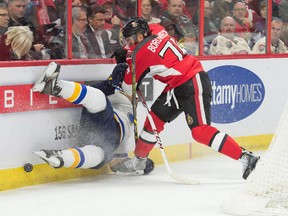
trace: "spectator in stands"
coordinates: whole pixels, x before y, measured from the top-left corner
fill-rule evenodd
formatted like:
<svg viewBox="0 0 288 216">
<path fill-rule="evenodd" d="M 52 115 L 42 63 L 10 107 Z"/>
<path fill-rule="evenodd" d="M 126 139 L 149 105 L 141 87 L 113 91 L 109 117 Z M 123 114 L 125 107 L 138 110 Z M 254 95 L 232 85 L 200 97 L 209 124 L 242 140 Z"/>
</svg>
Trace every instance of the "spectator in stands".
<svg viewBox="0 0 288 216">
<path fill-rule="evenodd" d="M 162 23 L 167 21 L 164 20 L 168 20 L 172 21 L 173 26 L 175 29 L 175 39 L 178 40 L 181 45 L 186 48 L 189 54 L 197 55 L 197 38 L 198 32 L 195 26 L 189 18 L 183 14 L 183 0 L 168 0 L 168 8 L 167 10 L 163 12 L 163 16 L 161 18 Z"/>
<path fill-rule="evenodd" d="M 9 26 L 28 26 L 32 32 L 36 31 L 36 30 L 33 24 L 30 20 L 26 19 L 25 16 L 27 5 L 27 1 L 25 0 L 9 0 L 8 3 L 8 11 L 10 19 L 9 22 Z"/>
<path fill-rule="evenodd" d="M 286 47 L 287 51 L 288 49 L 288 22 L 283 22 L 283 28 L 282 33 L 280 38 L 284 43 Z"/>
<path fill-rule="evenodd" d="M 249 0 L 247 3 L 249 9 L 251 9 L 257 13 L 259 16 L 260 14 L 260 4 L 261 0 Z M 279 17 L 279 10 L 278 5 L 275 0 L 272 0 L 272 16 L 275 17 Z"/>
<path fill-rule="evenodd" d="M 213 39 L 218 35 L 218 31 L 219 31 L 214 22 L 214 21 L 211 16 L 212 12 L 212 6 L 210 1 L 206 0 L 204 2 L 204 37 L 206 44 L 210 45 Z"/>
<path fill-rule="evenodd" d="M 60 19 L 57 9 L 56 4 L 55 6 L 54 0 L 45 0 L 44 2 L 48 13 L 49 19 L 50 22 L 54 22 L 59 19 Z M 43 25 L 44 24 L 42 20 L 41 22 L 41 17 L 40 19 L 38 18 L 40 22 L 39 21 L 40 25 Z"/>
<path fill-rule="evenodd" d="M 244 38 L 247 42 L 250 48 L 252 49 L 253 45 L 254 47 L 255 42 L 261 38 L 261 34 L 256 30 L 255 31 L 254 23 L 256 23 L 261 18 L 260 16 L 256 14 L 256 12 L 250 9 L 246 6 L 245 2 L 239 1 L 241 2 L 236 2 L 233 7 L 233 17 L 236 22 L 236 34 L 240 37 Z"/>
<path fill-rule="evenodd" d="M 97 4 L 101 6 L 106 10 L 105 17 L 105 22 L 104 29 L 113 29 L 116 31 L 120 32 L 120 27 L 122 27 L 122 24 L 120 19 L 115 15 L 114 14 L 114 0 L 98 0 L 97 3 Z"/>
<path fill-rule="evenodd" d="M 110 30 L 106 30 L 104 29 L 105 19 L 105 15 L 106 11 L 103 7 L 97 5 L 90 7 L 87 10 L 87 14 L 88 22 L 85 33 L 87 36 L 88 40 L 91 45 L 93 49 L 92 53 L 90 53 L 93 57 L 94 58 L 110 58 L 110 57 L 115 49 L 120 46 L 119 45 L 119 34 L 112 29 Z"/>
<path fill-rule="evenodd" d="M 28 54 L 32 46 L 33 38 L 33 34 L 27 26 L 16 26 L 14 27 L 9 27 L 7 31 L 0 39 L 0 61 L 24 60 L 31 60 L 34 58 Z"/>
<path fill-rule="evenodd" d="M 229 6 L 229 11 L 232 11 L 233 9 L 233 5 L 234 7 L 235 2 L 240 1 L 244 2 L 246 0 L 224 0 Z"/>
<path fill-rule="evenodd" d="M 40 27 L 39 26 L 47 24 L 51 22 L 55 22 L 56 20 L 60 19 L 58 8 L 56 5 L 59 2 L 54 2 L 54 0 L 46 0 L 43 2 L 47 12 L 48 16 L 49 17 L 45 16 L 44 11 L 43 13 L 44 8 L 42 8 L 41 1 L 37 0 L 29 0 L 27 6 L 25 10 L 25 17 L 31 21 L 36 28 Z"/>
<path fill-rule="evenodd" d="M 279 15 L 283 22 L 288 22 L 288 0 L 281 0 L 278 6 L 279 8 Z"/>
<path fill-rule="evenodd" d="M 163 19 L 162 21 L 161 19 L 160 25 L 162 25 L 166 30 L 169 35 L 175 38 L 175 28 L 172 21 L 167 19 Z"/>
<path fill-rule="evenodd" d="M 158 17 L 158 18 L 162 16 L 164 11 L 167 10 L 167 0 L 154 0 L 156 4 L 155 4 L 153 8 L 152 6 L 152 14 L 154 17 Z"/>
<path fill-rule="evenodd" d="M 232 17 L 228 16 L 229 17 L 226 17 L 222 20 L 221 25 L 220 34 L 213 40 L 211 45 L 210 48 L 210 55 L 228 55 L 245 54 L 249 54 L 250 52 L 250 48 L 247 43 L 244 39 L 235 35 L 236 29 L 236 23 L 234 19 Z"/>
<path fill-rule="evenodd" d="M 265 36 L 266 34 L 266 15 L 267 13 L 266 0 L 262 0 L 260 3 L 260 17 L 257 22 L 254 23 L 254 26 L 255 32 L 259 32 L 260 36 L 260 38 L 259 39 Z"/>
<path fill-rule="evenodd" d="M 227 16 L 232 16 L 232 12 L 231 14 L 229 4 L 227 1 L 223 0 L 215 0 L 213 5 L 211 17 L 213 17 L 210 19 L 213 19 L 216 26 L 219 31 L 221 24 L 221 23 L 223 19 Z"/>
<path fill-rule="evenodd" d="M 197 36 L 197 30 L 192 22 L 188 17 L 183 14 L 183 0 L 168 0 L 168 6 L 167 10 L 163 12 L 163 17 L 162 15 L 161 20 L 165 20 L 166 19 L 171 20 L 175 28 L 176 40 L 180 40 L 186 37 L 194 38 L 194 40 Z"/>
<path fill-rule="evenodd" d="M 0 3 L 0 37 L 7 31 L 8 27 L 9 20 L 9 16 L 6 4 L 2 3 Z"/>
<path fill-rule="evenodd" d="M 156 23 L 160 23 L 161 21 L 161 19 L 157 18 L 152 16 L 152 7 L 157 3 L 153 0 L 142 0 L 141 9 L 141 13 L 142 11 L 141 17 L 145 19 L 146 21 L 147 19 L 148 24 Z"/>
<path fill-rule="evenodd" d="M 66 4 L 67 0 L 51 0 L 49 1 L 53 1 L 57 12 L 58 17 L 61 21 L 61 25 L 64 26 L 66 25 L 66 12 L 67 6 Z M 91 1 L 87 0 L 72 0 L 72 7 L 84 7 L 86 10 L 89 5 L 95 4 L 96 1 L 95 0 Z M 48 0 L 44 0 L 45 2 Z M 35 0 L 37 1 L 39 0 Z"/>
<path fill-rule="evenodd" d="M 274 18 L 271 23 L 271 53 L 275 54 L 282 53 L 288 53 L 288 52 L 283 41 L 280 40 L 280 37 L 282 33 L 283 29 L 283 24 L 282 20 L 278 18 Z M 266 52 L 266 37 L 264 37 L 259 40 L 256 43 L 253 48 L 253 53 L 258 54 L 265 54 Z"/>
<path fill-rule="evenodd" d="M 121 21 L 123 25 L 128 21 L 130 17 L 134 17 L 136 14 L 136 1 L 134 0 L 115 0 L 115 5 L 114 3 L 115 8 L 114 12 L 117 17 L 120 18 Z"/>
<path fill-rule="evenodd" d="M 89 54 L 93 51 L 89 51 L 89 49 L 93 49 L 92 48 L 87 39 L 84 33 L 86 29 L 87 21 L 86 10 L 82 7 L 73 7 L 72 10 L 72 48 L 73 58 L 80 59 L 85 59 L 89 58 Z"/>
<path fill-rule="evenodd" d="M 249 43 L 252 37 L 250 28 L 251 29 L 253 26 L 253 25 L 252 21 L 248 18 L 246 18 L 246 12 L 247 14 L 246 6 L 244 2 L 236 2 L 233 7 L 233 17 L 236 22 L 236 35 L 243 38 Z"/>
<path fill-rule="evenodd" d="M 199 9 L 199 1 L 197 0 L 184 0 L 184 4 L 183 13 L 184 14 L 190 18 L 194 24 L 198 24 L 198 19 L 199 13 L 198 15 Z"/>
<path fill-rule="evenodd" d="M 72 7 L 82 7 L 83 5 L 81 0 L 72 0 Z"/>
<path fill-rule="evenodd" d="M 248 3 L 251 0 L 245 0 L 244 2 L 246 6 L 246 13 L 245 18 L 248 18 L 253 24 L 258 21 L 259 17 L 260 19 L 260 14 L 259 14 L 254 10 L 251 8 L 249 8 Z M 258 0 L 259 2 L 262 0 Z M 260 8 L 260 3 L 259 6 Z"/>
<path fill-rule="evenodd" d="M 8 26 L 28 26 L 33 33 L 34 40 L 32 50 L 41 55 L 41 51 L 44 47 L 43 42 L 43 37 L 37 33 L 36 29 L 34 25 L 30 20 L 25 18 L 25 13 L 27 5 L 27 1 L 25 0 L 9 0 L 8 3 L 8 9 L 9 17 L 10 17 Z"/>
<path fill-rule="evenodd" d="M 58 17 L 59 17 L 61 21 L 61 25 L 64 26 L 66 25 L 66 0 L 54 0 L 54 4 L 55 4 L 58 15 Z M 73 6 L 73 0 L 72 2 L 72 8 Z"/>
</svg>

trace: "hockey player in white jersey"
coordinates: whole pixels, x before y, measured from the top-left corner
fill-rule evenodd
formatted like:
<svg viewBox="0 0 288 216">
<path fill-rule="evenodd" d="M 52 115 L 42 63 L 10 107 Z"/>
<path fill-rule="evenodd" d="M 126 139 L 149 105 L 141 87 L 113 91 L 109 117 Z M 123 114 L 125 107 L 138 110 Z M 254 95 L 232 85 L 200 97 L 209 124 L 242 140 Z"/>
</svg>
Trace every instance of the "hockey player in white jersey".
<svg viewBox="0 0 288 216">
<path fill-rule="evenodd" d="M 101 167 L 116 158 L 126 159 L 128 156 L 127 151 L 128 139 L 133 135 L 133 124 L 132 105 L 128 96 L 120 90 L 127 64 L 123 63 L 117 64 L 108 79 L 93 86 L 88 86 L 75 82 L 62 80 L 58 80 L 60 69 L 60 65 L 55 62 L 51 62 L 32 88 L 32 91 L 55 96 L 60 97 L 74 104 L 80 104 L 83 106 L 80 123 L 80 132 L 78 138 L 79 147 L 59 150 L 39 150 L 32 152 L 45 161 L 51 166 L 55 168 L 67 167 L 72 168 L 76 168 L 97 169 Z M 143 172 L 138 174 L 149 174 L 154 168 L 154 162 L 150 159 L 146 163 L 146 168 Z M 113 171 L 113 164 L 110 169 Z"/>
</svg>

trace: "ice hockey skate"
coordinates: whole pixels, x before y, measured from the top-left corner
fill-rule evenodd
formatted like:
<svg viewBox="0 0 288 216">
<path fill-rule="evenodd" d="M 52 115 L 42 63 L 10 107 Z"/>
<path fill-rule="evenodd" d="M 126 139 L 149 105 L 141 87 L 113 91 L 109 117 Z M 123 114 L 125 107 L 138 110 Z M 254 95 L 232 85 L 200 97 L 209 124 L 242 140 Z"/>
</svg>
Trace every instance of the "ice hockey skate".
<svg viewBox="0 0 288 216">
<path fill-rule="evenodd" d="M 64 163 L 63 159 L 57 153 L 61 151 L 53 150 L 41 150 L 39 151 L 33 151 L 33 153 L 49 164 L 51 166 L 55 168 L 59 168 L 63 167 Z"/>
<path fill-rule="evenodd" d="M 144 171 L 146 167 L 147 158 L 141 158 L 134 156 L 136 157 L 130 158 L 128 158 L 120 163 L 115 167 L 111 170 L 113 171 L 117 174 L 115 175 L 143 175 L 145 174 Z M 154 170 L 154 167 L 153 168 Z"/>
<path fill-rule="evenodd" d="M 247 178 L 254 169 L 255 169 L 256 165 L 260 158 L 259 156 L 254 156 L 252 152 L 247 152 L 249 151 L 244 150 L 242 154 L 240 159 L 243 164 L 243 173 L 242 178 L 246 180 Z"/>
<path fill-rule="evenodd" d="M 61 66 L 55 62 L 51 62 L 44 71 L 40 77 L 35 83 L 32 89 L 33 92 L 40 92 L 40 93 L 52 95 L 57 96 L 61 90 L 57 82 L 60 71 L 60 68 Z"/>
<path fill-rule="evenodd" d="M 136 170 L 132 169 L 132 170 L 127 169 L 127 163 L 131 165 L 130 163 L 133 159 L 129 158 L 126 158 L 126 159 L 118 163 L 113 164 L 115 165 L 110 166 L 111 171 L 117 175 L 147 175 L 151 173 L 154 170 L 155 166 L 154 161 L 149 158 L 147 158 L 146 162 L 144 163 L 147 163 L 143 165 L 143 167 L 145 166 L 144 170 Z M 126 165 L 121 164 L 123 163 L 126 163 Z M 126 162 L 129 161 L 131 161 L 130 162 Z M 143 162 L 145 161 L 144 159 Z"/>
</svg>

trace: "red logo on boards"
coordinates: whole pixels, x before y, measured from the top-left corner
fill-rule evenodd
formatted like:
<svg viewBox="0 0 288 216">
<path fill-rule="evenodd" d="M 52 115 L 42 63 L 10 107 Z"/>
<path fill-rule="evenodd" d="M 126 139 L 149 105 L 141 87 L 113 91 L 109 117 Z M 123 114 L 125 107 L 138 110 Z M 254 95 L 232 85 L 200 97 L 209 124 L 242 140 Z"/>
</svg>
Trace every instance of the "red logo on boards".
<svg viewBox="0 0 288 216">
<path fill-rule="evenodd" d="M 43 110 L 63 108 L 76 107 L 77 106 L 63 99 L 47 95 L 40 94 L 39 92 L 32 92 L 32 87 L 31 83 L 26 85 L 8 86 L 0 86 L 0 113 L 5 113 L 24 112 L 38 110 Z"/>
</svg>

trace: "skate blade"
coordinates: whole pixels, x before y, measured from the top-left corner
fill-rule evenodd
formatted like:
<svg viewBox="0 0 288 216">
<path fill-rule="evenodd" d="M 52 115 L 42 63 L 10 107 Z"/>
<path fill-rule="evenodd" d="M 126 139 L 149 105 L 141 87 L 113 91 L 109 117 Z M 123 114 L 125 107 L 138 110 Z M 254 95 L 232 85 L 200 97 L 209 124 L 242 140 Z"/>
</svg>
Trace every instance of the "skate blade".
<svg viewBox="0 0 288 216">
<path fill-rule="evenodd" d="M 53 156 L 51 157 L 47 157 L 47 154 L 43 151 L 32 151 L 32 152 L 43 160 L 51 166 L 55 168 L 55 167 L 59 167 L 60 163 L 59 159 Z"/>
<path fill-rule="evenodd" d="M 39 157 L 43 159 L 44 158 L 46 158 L 46 153 L 42 151 L 32 151 L 32 153 L 33 153 Z"/>
<path fill-rule="evenodd" d="M 35 92 L 39 92 L 43 91 L 43 90 L 45 86 L 45 82 L 41 82 L 43 83 L 37 83 L 32 87 L 32 91 Z"/>
<path fill-rule="evenodd" d="M 114 173 L 119 176 L 137 176 L 144 175 L 144 170 L 140 170 L 142 171 L 129 172 L 125 172 L 117 171 Z"/>
</svg>

